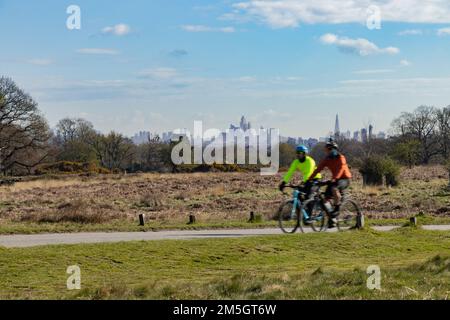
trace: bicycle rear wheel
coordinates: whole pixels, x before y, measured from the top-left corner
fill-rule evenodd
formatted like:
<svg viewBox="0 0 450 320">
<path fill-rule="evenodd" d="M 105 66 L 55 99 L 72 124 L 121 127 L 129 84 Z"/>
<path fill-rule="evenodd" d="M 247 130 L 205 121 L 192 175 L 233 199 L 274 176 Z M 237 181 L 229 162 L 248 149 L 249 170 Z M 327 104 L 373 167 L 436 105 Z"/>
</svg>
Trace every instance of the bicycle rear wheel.
<svg viewBox="0 0 450 320">
<path fill-rule="evenodd" d="M 343 231 L 355 229 L 360 229 L 364 227 L 363 222 L 362 213 L 359 206 L 355 201 L 351 200 L 347 200 L 343 202 L 340 208 L 340 212 L 337 218 L 337 227 L 339 231 Z"/>
<path fill-rule="evenodd" d="M 327 214 L 323 209 L 320 203 L 317 199 L 310 199 L 305 202 L 302 207 L 302 211 L 304 209 L 310 218 L 307 225 L 302 218 L 301 222 L 301 226 L 305 226 L 305 225 L 309 226 L 316 232 L 323 232 L 326 228 L 326 224 Z"/>
<path fill-rule="evenodd" d="M 294 202 L 293 200 L 286 202 L 282 204 L 278 212 L 279 221 L 279 225 L 281 229 L 284 233 L 291 234 L 295 233 L 299 228 L 303 232 L 300 222 L 303 217 L 298 207 L 293 210 Z"/>
</svg>

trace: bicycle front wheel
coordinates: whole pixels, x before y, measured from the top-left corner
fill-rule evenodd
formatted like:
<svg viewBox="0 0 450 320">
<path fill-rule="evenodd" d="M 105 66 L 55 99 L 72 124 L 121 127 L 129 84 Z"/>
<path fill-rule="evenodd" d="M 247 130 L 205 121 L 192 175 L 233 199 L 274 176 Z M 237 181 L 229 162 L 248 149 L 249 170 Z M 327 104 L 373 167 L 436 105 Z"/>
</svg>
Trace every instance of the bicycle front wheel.
<svg viewBox="0 0 450 320">
<path fill-rule="evenodd" d="M 303 225 L 310 226 L 314 232 L 321 232 L 326 229 L 326 225 L 327 215 L 320 203 L 317 199 L 310 199 L 303 204 L 302 209 L 308 214 L 309 218 L 308 220 L 301 220 L 301 226 Z"/>
<path fill-rule="evenodd" d="M 303 229 L 301 227 L 300 222 L 302 218 L 301 210 L 298 207 L 293 209 L 294 205 L 294 201 L 292 200 L 282 204 L 278 212 L 279 221 L 279 225 L 281 229 L 284 233 L 291 234 L 295 233 L 299 228 L 303 233 Z"/>
<path fill-rule="evenodd" d="M 351 200 L 347 200 L 341 205 L 340 209 L 340 213 L 337 219 L 337 226 L 339 231 L 343 231 L 355 229 L 361 229 L 365 226 L 362 225 L 363 218 L 362 220 L 362 213 L 359 206 L 355 201 Z"/>
</svg>

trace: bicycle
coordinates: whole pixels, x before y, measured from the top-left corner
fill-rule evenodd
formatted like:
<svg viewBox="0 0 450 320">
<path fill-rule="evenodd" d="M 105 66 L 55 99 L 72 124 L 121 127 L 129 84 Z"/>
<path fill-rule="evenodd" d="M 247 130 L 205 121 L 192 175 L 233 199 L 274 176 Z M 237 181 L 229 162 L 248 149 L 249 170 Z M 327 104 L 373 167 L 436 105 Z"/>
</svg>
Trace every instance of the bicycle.
<svg viewBox="0 0 450 320">
<path fill-rule="evenodd" d="M 324 192 L 317 192 L 315 197 L 303 203 L 303 208 L 309 208 L 311 216 L 321 216 L 327 217 L 327 223 L 322 223 L 320 231 L 326 231 L 329 227 L 329 218 L 335 220 L 336 226 L 339 231 L 344 231 L 354 229 L 360 229 L 364 228 L 365 222 L 364 216 L 357 201 L 352 200 L 348 192 L 343 193 L 342 203 L 339 208 L 338 212 L 333 213 L 329 213 L 324 204 L 329 200 L 327 200 Z M 316 184 L 320 187 L 327 186 L 331 182 L 319 182 Z"/>
<path fill-rule="evenodd" d="M 308 212 L 309 208 L 303 204 L 303 199 L 308 195 L 302 191 L 301 192 L 302 186 L 297 186 L 289 185 L 285 187 L 294 189 L 293 198 L 290 200 L 283 202 L 278 211 L 278 215 L 279 225 L 282 231 L 287 234 L 292 234 L 299 230 L 304 234 L 304 226 L 306 225 L 311 227 L 316 232 L 322 231 L 327 215 L 321 214 L 314 215 Z M 309 199 L 305 202 L 311 201 Z"/>
</svg>

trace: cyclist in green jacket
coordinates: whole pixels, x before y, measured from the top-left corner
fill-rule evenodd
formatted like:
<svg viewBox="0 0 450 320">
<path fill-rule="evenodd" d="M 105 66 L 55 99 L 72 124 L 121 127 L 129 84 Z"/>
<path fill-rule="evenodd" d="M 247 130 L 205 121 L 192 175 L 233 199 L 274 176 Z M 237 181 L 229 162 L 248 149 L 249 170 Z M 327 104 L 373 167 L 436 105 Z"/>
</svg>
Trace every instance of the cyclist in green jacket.
<svg viewBox="0 0 450 320">
<path fill-rule="evenodd" d="M 314 191 L 313 186 L 314 185 L 313 181 L 322 179 L 320 172 L 310 180 L 311 176 L 317 168 L 316 163 L 314 159 L 308 155 L 309 151 L 306 146 L 301 145 L 296 148 L 297 155 L 297 159 L 293 161 L 288 172 L 284 177 L 282 182 L 279 187 L 280 191 L 284 191 L 286 186 L 292 178 L 296 171 L 298 171 L 302 173 L 304 183 L 303 192 L 307 194 L 307 199 L 314 193 L 311 191 Z"/>
</svg>

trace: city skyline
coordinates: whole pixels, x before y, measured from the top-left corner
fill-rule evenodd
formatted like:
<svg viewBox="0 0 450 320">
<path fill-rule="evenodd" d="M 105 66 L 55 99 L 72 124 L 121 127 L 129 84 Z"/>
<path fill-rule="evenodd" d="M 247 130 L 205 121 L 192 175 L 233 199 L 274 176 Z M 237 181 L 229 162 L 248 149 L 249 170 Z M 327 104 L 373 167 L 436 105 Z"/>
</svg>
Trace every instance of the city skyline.
<svg viewBox="0 0 450 320">
<path fill-rule="evenodd" d="M 330 138 L 341 138 L 363 142 L 367 142 L 372 138 L 384 139 L 389 136 L 383 131 L 375 131 L 375 128 L 372 123 L 353 132 L 348 129 L 345 131 L 341 131 L 339 114 L 336 114 L 334 131 L 328 131 L 328 134 L 323 136 L 293 135 L 280 135 L 281 142 L 286 142 L 292 144 L 303 144 L 312 146 L 320 142 L 326 141 Z M 189 128 L 178 128 L 174 130 L 158 132 L 154 131 L 140 131 L 131 136 L 132 141 L 136 144 L 141 144 L 149 141 L 149 140 L 157 137 L 164 142 L 168 142 L 174 139 L 177 140 L 179 136 L 188 136 L 191 140 L 194 138 L 192 132 Z M 218 128 L 203 128 L 206 129 L 216 129 L 220 131 L 220 136 L 227 132 L 240 130 L 244 132 L 251 129 L 259 130 L 257 129 L 267 130 L 280 129 L 269 126 L 260 126 L 256 128 L 252 127 L 251 122 L 247 120 L 246 116 L 242 115 L 239 122 L 239 125 L 230 124 L 229 127 L 220 129 Z M 206 137 L 208 141 L 218 136 L 219 135 Z"/>
<path fill-rule="evenodd" d="M 353 132 L 369 123 L 375 123 L 378 130 L 387 132 L 394 118 L 421 105 L 443 107 L 450 104 L 450 65 L 447 60 L 450 49 L 450 3 L 412 0 L 407 7 L 400 7 L 395 0 L 372 1 L 381 11 L 380 29 L 367 28 L 367 0 L 353 0 L 344 8 L 333 10 L 333 1 L 292 0 L 264 1 L 243 0 L 219 1 L 194 0 L 154 1 L 135 0 L 133 7 L 123 2 L 78 0 L 81 13 L 81 29 L 67 29 L 69 1 L 48 1 L 0 0 L 0 36 L 8 49 L 0 52 L 0 75 L 10 77 L 24 90 L 32 95 L 52 127 L 63 117 L 80 117 L 89 120 L 102 132 L 118 131 L 128 136 L 148 128 L 158 131 L 189 127 L 197 120 L 203 121 L 208 128 L 224 128 L 229 121 L 245 113 L 251 123 L 280 128 L 284 135 L 326 136 L 337 112 L 341 117 L 341 128 Z"/>
</svg>

